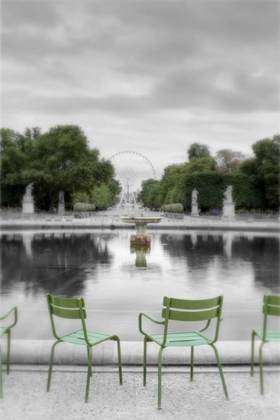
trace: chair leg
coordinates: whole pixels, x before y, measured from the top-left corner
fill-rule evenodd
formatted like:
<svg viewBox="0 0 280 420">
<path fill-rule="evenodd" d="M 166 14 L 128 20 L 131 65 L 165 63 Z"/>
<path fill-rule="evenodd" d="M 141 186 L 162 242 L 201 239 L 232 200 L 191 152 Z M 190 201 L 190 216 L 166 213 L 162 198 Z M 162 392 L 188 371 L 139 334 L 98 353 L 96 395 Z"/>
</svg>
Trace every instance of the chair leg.
<svg viewBox="0 0 280 420">
<path fill-rule="evenodd" d="M 193 377 L 194 361 L 194 346 L 192 346 L 191 349 L 191 369 L 190 376 L 190 380 L 193 381 Z"/>
<path fill-rule="evenodd" d="M 50 388 L 52 372 L 52 368 L 53 364 L 54 354 L 55 348 L 58 343 L 60 343 L 60 341 L 57 341 L 52 345 L 51 352 L 49 366 L 48 374 L 47 387 L 47 392 L 49 392 Z"/>
<path fill-rule="evenodd" d="M 161 409 L 161 398 L 162 380 L 162 353 L 164 348 L 161 347 L 159 350 L 158 357 L 158 409 Z"/>
<path fill-rule="evenodd" d="M 89 347 L 88 345 L 87 347 L 87 351 L 88 363 L 89 361 L 89 359 L 92 360 L 92 358 L 90 358 Z M 90 376 L 92 376 L 92 361 L 90 364 Z M 88 364 L 89 367 L 89 363 Z"/>
<path fill-rule="evenodd" d="M 122 367 L 121 352 L 121 348 L 120 341 L 119 337 L 116 337 L 117 344 L 118 358 L 118 364 L 119 376 L 119 380 L 121 386 L 123 382 L 122 375 Z"/>
<path fill-rule="evenodd" d="M 3 387 L 2 380 L 2 354 L 1 345 L 0 347 L 0 397 L 1 399 L 3 395 L 2 394 L 2 385 Z"/>
<path fill-rule="evenodd" d="M 88 366 L 87 375 L 86 388 L 85 401 L 87 404 L 88 400 L 89 392 L 90 380 L 92 373 L 92 348 L 89 346 L 87 346 L 88 352 Z"/>
<path fill-rule="evenodd" d="M 255 339 L 255 335 L 256 335 L 254 330 L 252 331 L 251 340 L 251 376 L 253 376 L 254 370 L 254 349 Z"/>
<path fill-rule="evenodd" d="M 210 344 L 210 345 L 214 350 L 218 366 L 220 375 L 222 382 L 225 395 L 228 400 L 229 398 L 226 383 L 225 381 L 223 372 L 222 367 L 220 360 L 218 351 L 214 344 Z"/>
<path fill-rule="evenodd" d="M 7 332 L 7 362 L 6 364 L 7 368 L 6 369 L 8 375 L 10 371 L 10 350 L 11 344 L 10 346 L 11 333 L 10 328 Z"/>
<path fill-rule="evenodd" d="M 144 347 L 143 352 L 143 385 L 146 386 L 146 375 L 147 365 L 146 367 L 147 363 L 147 341 L 146 337 L 144 337 L 144 341 L 143 343 Z"/>
<path fill-rule="evenodd" d="M 260 387 L 261 393 L 263 396 L 264 392 L 264 388 L 263 373 L 263 365 L 262 350 L 265 343 L 264 341 L 260 344 L 259 351 L 259 361 L 260 379 Z"/>
</svg>

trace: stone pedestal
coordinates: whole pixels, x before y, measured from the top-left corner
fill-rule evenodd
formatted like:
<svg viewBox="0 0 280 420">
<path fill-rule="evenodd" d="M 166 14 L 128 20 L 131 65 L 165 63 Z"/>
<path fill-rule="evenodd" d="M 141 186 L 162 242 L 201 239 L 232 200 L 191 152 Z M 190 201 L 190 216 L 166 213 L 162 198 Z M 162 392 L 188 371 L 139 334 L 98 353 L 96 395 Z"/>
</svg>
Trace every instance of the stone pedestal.
<svg viewBox="0 0 280 420">
<path fill-rule="evenodd" d="M 63 215 L 65 212 L 65 208 L 64 195 L 64 191 L 59 191 L 58 208 L 58 214 Z"/>
<path fill-rule="evenodd" d="M 196 203 L 192 203 L 191 214 L 192 217 L 198 217 L 199 215 L 198 208 L 198 204 Z"/>
<path fill-rule="evenodd" d="M 65 212 L 65 204 L 64 202 L 62 203 L 59 202 L 58 205 L 58 214 L 63 215 Z"/>
<path fill-rule="evenodd" d="M 34 200 L 32 194 L 33 184 L 29 184 L 26 188 L 26 191 L 22 201 L 22 213 L 34 213 Z"/>
<path fill-rule="evenodd" d="M 229 202 L 224 201 L 223 206 L 223 210 L 222 219 L 225 220 L 234 220 L 235 218 L 235 203 Z"/>
<path fill-rule="evenodd" d="M 22 206 L 22 213 L 26 213 L 33 214 L 34 212 L 34 205 L 33 198 L 29 198 L 31 199 L 23 199 Z"/>
</svg>

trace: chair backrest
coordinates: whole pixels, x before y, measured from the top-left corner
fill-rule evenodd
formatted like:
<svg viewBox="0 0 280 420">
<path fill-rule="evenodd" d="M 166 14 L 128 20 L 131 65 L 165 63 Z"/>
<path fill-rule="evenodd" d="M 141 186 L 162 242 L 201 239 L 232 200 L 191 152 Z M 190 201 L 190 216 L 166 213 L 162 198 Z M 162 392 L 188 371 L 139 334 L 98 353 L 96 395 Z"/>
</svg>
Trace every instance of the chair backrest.
<svg viewBox="0 0 280 420">
<path fill-rule="evenodd" d="M 262 339 L 265 340 L 266 338 L 268 316 L 280 316 L 280 296 L 272 295 L 264 295 L 263 300 L 263 312 L 264 316 L 263 327 L 263 335 Z"/>
<path fill-rule="evenodd" d="M 87 338 L 86 330 L 86 326 L 85 322 L 86 316 L 85 303 L 83 298 L 63 298 L 54 296 L 48 293 L 46 296 L 51 323 L 53 335 L 58 339 L 60 338 L 57 333 L 55 325 L 54 316 L 66 319 L 76 320 L 80 319 L 81 320 L 85 336 Z"/>
<path fill-rule="evenodd" d="M 162 317 L 165 318 L 164 341 L 168 332 L 168 320 L 189 322 L 206 321 L 206 325 L 199 331 L 201 332 L 206 330 L 209 326 L 212 320 L 216 317 L 216 324 L 215 335 L 213 342 L 217 341 L 219 333 L 219 328 L 222 317 L 223 295 L 221 295 L 214 298 L 199 300 L 185 300 L 181 299 L 164 297 L 163 302 Z"/>
</svg>

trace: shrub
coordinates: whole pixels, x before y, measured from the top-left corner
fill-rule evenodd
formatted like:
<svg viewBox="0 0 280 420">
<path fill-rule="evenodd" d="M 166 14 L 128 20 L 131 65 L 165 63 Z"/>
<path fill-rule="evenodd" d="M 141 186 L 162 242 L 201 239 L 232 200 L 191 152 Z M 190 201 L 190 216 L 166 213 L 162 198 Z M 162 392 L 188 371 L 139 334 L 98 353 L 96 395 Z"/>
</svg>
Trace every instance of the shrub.
<svg viewBox="0 0 280 420">
<path fill-rule="evenodd" d="M 180 203 L 175 203 L 173 204 L 166 204 L 161 206 L 161 211 L 167 212 L 182 213 L 184 209 L 182 204 Z"/>
<path fill-rule="evenodd" d="M 78 212 L 82 212 L 91 211 L 91 206 L 95 206 L 94 205 L 86 203 L 82 203 L 78 202 L 76 204 L 75 202 L 73 209 L 74 207 L 74 211 Z"/>
</svg>

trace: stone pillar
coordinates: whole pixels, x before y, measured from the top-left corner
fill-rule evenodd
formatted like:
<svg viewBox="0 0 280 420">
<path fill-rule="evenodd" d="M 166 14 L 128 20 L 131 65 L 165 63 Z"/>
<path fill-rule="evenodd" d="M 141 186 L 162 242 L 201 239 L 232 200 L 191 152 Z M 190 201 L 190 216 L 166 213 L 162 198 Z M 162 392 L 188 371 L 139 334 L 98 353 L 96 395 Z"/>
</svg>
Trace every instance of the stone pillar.
<svg viewBox="0 0 280 420">
<path fill-rule="evenodd" d="M 29 184 L 26 188 L 26 191 L 24 197 L 23 195 L 22 208 L 22 213 L 27 214 L 33 214 L 34 212 L 34 200 L 32 194 L 32 192 L 33 184 Z"/>
<path fill-rule="evenodd" d="M 191 214 L 192 217 L 198 217 L 199 215 L 198 208 L 198 204 L 196 203 L 192 203 Z"/>
</svg>

